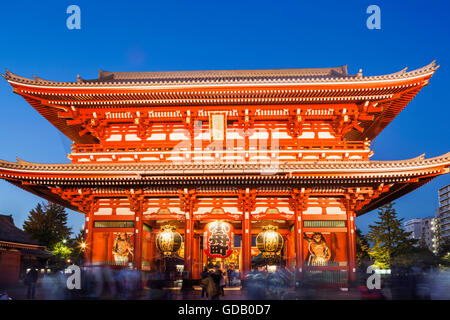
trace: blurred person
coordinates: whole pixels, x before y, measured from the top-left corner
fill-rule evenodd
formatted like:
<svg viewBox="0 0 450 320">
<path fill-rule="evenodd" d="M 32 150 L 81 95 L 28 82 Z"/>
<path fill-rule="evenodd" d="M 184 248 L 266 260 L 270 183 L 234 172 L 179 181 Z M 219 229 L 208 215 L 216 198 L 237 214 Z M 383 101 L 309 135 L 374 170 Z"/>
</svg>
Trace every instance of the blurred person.
<svg viewBox="0 0 450 320">
<path fill-rule="evenodd" d="M 219 291 L 222 296 L 224 296 L 224 289 L 226 285 L 225 277 L 226 273 L 224 272 L 220 272 L 221 274 L 221 276 L 219 284 Z"/>
<path fill-rule="evenodd" d="M 246 280 L 247 291 L 248 299 L 253 300 L 265 300 L 266 296 L 266 283 L 265 274 L 261 272 L 258 272 L 256 268 L 255 268 L 247 275 Z"/>
<path fill-rule="evenodd" d="M 390 284 L 392 296 L 393 300 L 398 300 L 413 299 L 415 292 L 415 282 L 411 279 L 411 275 L 409 270 L 405 267 L 391 267 L 392 273 L 390 279 Z"/>
<path fill-rule="evenodd" d="M 141 286 L 140 275 L 139 271 L 135 268 L 134 269 L 131 263 L 127 268 L 122 269 L 119 274 L 119 282 L 121 285 L 122 291 L 120 296 L 124 299 L 136 299 L 140 296 L 141 290 Z"/>
<path fill-rule="evenodd" d="M 240 273 L 239 269 L 235 269 L 232 275 L 232 282 L 233 286 L 237 286 L 240 285 L 241 274 Z"/>
<path fill-rule="evenodd" d="M 163 275 L 159 272 L 155 272 L 151 273 L 149 279 L 147 283 L 147 285 L 149 288 L 149 299 L 154 300 L 162 300 L 166 298 L 163 288 L 164 286 L 164 282 Z"/>
<path fill-rule="evenodd" d="M 430 289 L 430 298 L 434 300 L 450 300 L 450 273 L 448 267 L 447 269 L 441 270 L 437 269 L 432 271 L 429 277 Z"/>
<path fill-rule="evenodd" d="M 116 284 L 114 273 L 112 269 L 108 266 L 104 266 L 102 270 L 103 280 L 103 286 L 102 298 L 107 299 L 113 299 L 115 298 L 117 293 Z"/>
<path fill-rule="evenodd" d="M 211 298 L 215 300 L 219 299 L 220 293 L 221 295 L 220 286 L 221 281 L 223 278 L 223 274 L 221 270 L 220 269 L 220 265 L 216 265 L 215 267 L 215 271 L 212 273 L 211 274 L 211 278 L 213 279 L 215 287 L 215 295 L 211 297 Z"/>
<path fill-rule="evenodd" d="M 0 290 L 0 301 L 7 300 L 12 300 L 12 299 L 5 290 Z"/>
<path fill-rule="evenodd" d="M 202 281 L 200 281 L 200 285 L 202 289 L 201 295 L 202 299 L 205 295 L 205 293 L 207 298 L 208 298 L 207 285 L 203 284 L 202 285 Z M 207 267 L 204 267 L 204 270 L 201 272 L 200 277 L 201 275 L 201 280 L 205 279 L 209 276 L 208 269 Z"/>
<path fill-rule="evenodd" d="M 27 273 L 25 279 L 25 283 L 27 286 L 27 299 L 35 299 L 36 283 L 37 285 L 38 277 L 39 277 L 38 272 L 36 266 L 33 266 Z"/>
<path fill-rule="evenodd" d="M 217 300 L 219 296 L 218 286 L 217 285 L 215 281 L 215 273 L 213 272 L 209 272 L 207 277 L 201 280 L 201 284 L 205 286 L 207 295 L 211 300 Z"/>
<path fill-rule="evenodd" d="M 67 286 L 66 282 L 67 280 L 62 269 L 52 274 L 44 274 L 41 279 L 40 284 L 43 294 L 44 292 L 45 299 L 54 300 L 59 300 L 66 299 L 66 292 Z"/>
<path fill-rule="evenodd" d="M 231 287 L 233 282 L 233 280 L 234 268 L 230 265 L 229 265 L 227 270 L 228 282 L 228 286 Z"/>
<path fill-rule="evenodd" d="M 189 295 L 192 291 L 192 280 L 189 279 L 189 275 L 188 272 L 183 272 L 182 286 L 181 289 L 182 298 L 183 300 L 187 300 L 189 299 Z"/>
</svg>

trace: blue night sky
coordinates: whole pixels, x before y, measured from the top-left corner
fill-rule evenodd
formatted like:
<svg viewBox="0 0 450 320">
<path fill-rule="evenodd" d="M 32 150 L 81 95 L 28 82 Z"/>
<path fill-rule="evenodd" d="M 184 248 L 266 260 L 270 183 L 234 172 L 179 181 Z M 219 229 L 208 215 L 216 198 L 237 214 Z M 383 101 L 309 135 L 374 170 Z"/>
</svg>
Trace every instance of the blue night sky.
<svg viewBox="0 0 450 320">
<path fill-rule="evenodd" d="M 350 73 L 356 73 L 361 67 L 365 75 L 385 74 L 395 72 L 408 66 L 410 70 L 421 67 L 436 59 L 441 66 L 425 88 L 373 142 L 374 160 L 395 160 L 412 158 L 424 152 L 428 158 L 450 152 L 450 112 L 448 97 L 450 78 L 450 2 L 433 0 L 423 1 L 293 1 L 119 1 L 76 1 L 1 1 L 0 8 L 2 15 L 0 22 L 0 66 L 27 77 L 34 75 L 52 80 L 75 81 L 77 73 L 84 78 L 96 78 L 100 69 L 112 71 L 159 71 L 182 70 L 307 68 L 348 65 Z M 70 152 L 70 141 L 42 117 L 19 96 L 14 94 L 6 81 L 0 78 L 0 159 L 13 161 L 18 157 L 28 161 L 47 163 L 68 162 L 66 154 Z M 437 189 L 450 183 L 450 174 L 436 179 L 419 189 L 396 201 L 399 216 L 407 218 L 433 216 L 438 205 Z M 0 213 L 13 215 L 17 226 L 21 227 L 29 212 L 41 199 L 0 180 Z M 68 30 L 66 26 L 66 7 L 76 3 L 81 9 L 81 30 Z M 366 7 L 376 3 L 381 9 L 381 30 L 369 30 L 366 26 Z M 377 215 L 374 211 L 357 219 L 357 224 L 364 232 Z M 75 232 L 81 227 L 84 219 L 80 213 L 71 212 L 69 222 Z"/>
</svg>

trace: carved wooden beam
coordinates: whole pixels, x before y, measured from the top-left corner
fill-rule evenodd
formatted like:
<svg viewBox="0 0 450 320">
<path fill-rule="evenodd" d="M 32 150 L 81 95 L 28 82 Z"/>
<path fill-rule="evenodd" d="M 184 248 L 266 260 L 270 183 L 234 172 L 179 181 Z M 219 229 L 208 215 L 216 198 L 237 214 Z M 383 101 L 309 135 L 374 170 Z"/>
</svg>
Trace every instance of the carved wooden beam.
<svg viewBox="0 0 450 320">
<path fill-rule="evenodd" d="M 186 189 L 179 189 L 178 191 L 178 195 L 180 199 L 180 209 L 185 212 L 190 212 L 190 210 L 196 211 L 198 206 L 197 196 L 196 191 L 195 189 L 190 189 L 184 188 Z"/>
<path fill-rule="evenodd" d="M 254 123 L 255 119 L 254 115 L 254 111 L 246 108 L 247 109 L 239 109 L 239 113 L 238 120 L 239 128 L 243 131 L 239 134 L 241 134 L 241 136 L 249 136 L 253 134 Z"/>
<path fill-rule="evenodd" d="M 130 209 L 137 214 L 142 211 L 143 211 L 144 207 L 144 202 L 145 198 L 144 197 L 144 193 L 142 189 L 136 189 L 138 190 L 132 189 L 128 189 L 124 191 L 130 204 Z"/>
<path fill-rule="evenodd" d="M 289 206 L 290 210 L 301 212 L 299 211 L 304 211 L 308 208 L 307 201 L 311 192 L 311 188 L 302 188 L 300 189 L 294 188 L 291 193 L 291 197 L 289 199 Z"/>
<path fill-rule="evenodd" d="M 255 209 L 256 203 L 256 189 L 252 189 L 248 188 L 246 189 L 240 189 L 238 192 L 238 209 L 242 211 L 243 212 L 251 212 Z"/>
<path fill-rule="evenodd" d="M 59 196 L 64 200 L 69 202 L 76 207 L 81 211 L 88 214 L 90 210 L 94 204 L 94 196 L 90 188 L 66 188 L 54 187 L 50 190 Z"/>
</svg>

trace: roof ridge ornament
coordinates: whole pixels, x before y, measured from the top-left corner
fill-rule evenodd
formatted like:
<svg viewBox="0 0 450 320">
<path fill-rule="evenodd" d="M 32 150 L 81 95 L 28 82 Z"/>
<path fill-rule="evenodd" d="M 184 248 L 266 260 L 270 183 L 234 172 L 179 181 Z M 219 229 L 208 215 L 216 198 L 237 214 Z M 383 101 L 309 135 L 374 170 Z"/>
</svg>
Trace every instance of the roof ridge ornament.
<svg viewBox="0 0 450 320">
<path fill-rule="evenodd" d="M 23 160 L 18 157 L 16 157 L 16 163 L 19 164 L 23 165 L 30 164 L 31 164 L 30 162 Z"/>
<path fill-rule="evenodd" d="M 357 78 L 362 78 L 363 76 L 363 70 L 360 68 L 357 74 Z"/>
<path fill-rule="evenodd" d="M 420 154 L 419 156 L 406 160 L 407 161 L 415 162 L 417 161 L 421 161 L 425 160 L 425 153 Z M 429 160 L 428 158 L 427 160 Z"/>
</svg>

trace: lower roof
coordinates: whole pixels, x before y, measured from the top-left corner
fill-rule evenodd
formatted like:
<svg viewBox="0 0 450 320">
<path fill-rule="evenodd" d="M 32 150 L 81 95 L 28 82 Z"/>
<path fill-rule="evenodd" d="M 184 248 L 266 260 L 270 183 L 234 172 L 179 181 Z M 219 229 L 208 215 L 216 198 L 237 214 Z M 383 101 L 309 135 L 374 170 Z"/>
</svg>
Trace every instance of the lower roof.
<svg viewBox="0 0 450 320">
<path fill-rule="evenodd" d="M 101 198 L 107 196 L 109 190 L 124 190 L 132 188 L 145 188 L 150 190 L 150 196 L 167 195 L 166 189 L 173 191 L 173 196 L 177 197 L 176 190 L 184 188 L 208 188 L 216 190 L 220 196 L 220 189 L 253 187 L 275 193 L 282 189 L 303 187 L 314 188 L 356 187 L 388 185 L 390 190 L 382 194 L 365 205 L 357 214 L 363 214 L 398 198 L 405 194 L 414 190 L 438 176 L 449 172 L 450 164 L 450 152 L 441 156 L 425 159 L 423 155 L 412 159 L 397 161 L 344 161 L 257 163 L 154 163 L 78 164 L 38 164 L 20 160 L 16 162 L 0 161 L 0 177 L 23 189 L 77 211 L 77 208 L 53 192 L 51 188 L 87 188 L 94 191 L 94 196 Z M 280 196 L 289 196 L 288 192 L 280 192 Z"/>
<path fill-rule="evenodd" d="M 5 242 L 11 243 L 11 246 L 14 246 L 14 244 L 24 244 L 40 246 L 41 245 L 38 241 L 34 240 L 31 236 L 15 226 L 12 215 L 0 215 L 0 241 Z"/>
</svg>

